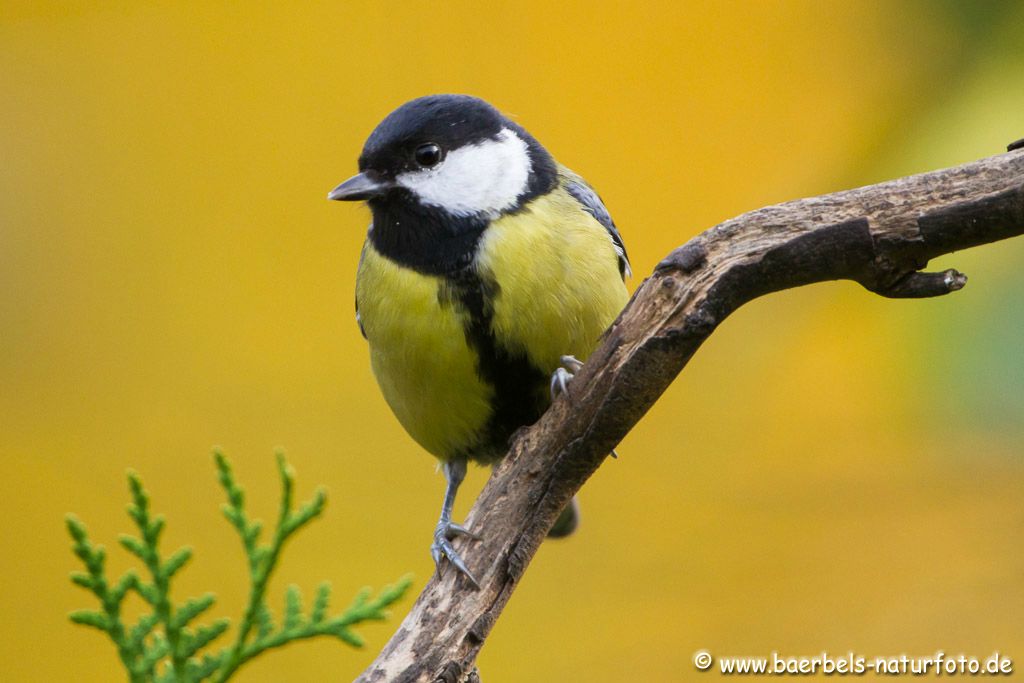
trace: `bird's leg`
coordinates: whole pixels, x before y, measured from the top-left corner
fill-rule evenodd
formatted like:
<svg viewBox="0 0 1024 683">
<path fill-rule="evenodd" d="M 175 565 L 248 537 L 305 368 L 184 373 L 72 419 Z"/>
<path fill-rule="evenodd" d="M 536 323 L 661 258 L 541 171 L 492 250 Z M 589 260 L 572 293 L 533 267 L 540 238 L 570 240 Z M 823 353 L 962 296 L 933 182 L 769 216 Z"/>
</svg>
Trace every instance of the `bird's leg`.
<svg viewBox="0 0 1024 683">
<path fill-rule="evenodd" d="M 439 521 L 435 529 L 431 551 L 439 576 L 443 574 L 442 558 L 446 559 L 479 590 L 479 585 L 466 566 L 464 562 L 452 545 L 451 540 L 459 534 L 476 540 L 480 538 L 462 526 L 451 521 L 452 511 L 457 491 L 465 476 L 467 467 L 466 458 L 447 460 L 443 465 L 447 485 Z"/>
<path fill-rule="evenodd" d="M 583 367 L 583 363 L 571 355 L 563 355 L 560 359 L 561 364 L 552 374 L 550 385 L 550 389 L 552 401 L 554 401 L 559 395 L 568 393 L 568 384 Z M 619 454 L 612 448 L 611 455 L 613 458 L 617 458 Z"/>
</svg>

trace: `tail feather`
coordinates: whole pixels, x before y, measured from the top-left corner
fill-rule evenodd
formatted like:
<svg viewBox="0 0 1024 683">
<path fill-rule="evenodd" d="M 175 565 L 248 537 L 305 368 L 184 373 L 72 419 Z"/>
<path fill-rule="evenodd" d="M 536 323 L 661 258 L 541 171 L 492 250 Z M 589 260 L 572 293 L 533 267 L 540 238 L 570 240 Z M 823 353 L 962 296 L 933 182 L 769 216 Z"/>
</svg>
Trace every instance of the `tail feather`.
<svg viewBox="0 0 1024 683">
<path fill-rule="evenodd" d="M 546 535 L 550 538 L 562 538 L 571 535 L 578 527 L 580 516 L 577 499 L 574 496 Z"/>
</svg>

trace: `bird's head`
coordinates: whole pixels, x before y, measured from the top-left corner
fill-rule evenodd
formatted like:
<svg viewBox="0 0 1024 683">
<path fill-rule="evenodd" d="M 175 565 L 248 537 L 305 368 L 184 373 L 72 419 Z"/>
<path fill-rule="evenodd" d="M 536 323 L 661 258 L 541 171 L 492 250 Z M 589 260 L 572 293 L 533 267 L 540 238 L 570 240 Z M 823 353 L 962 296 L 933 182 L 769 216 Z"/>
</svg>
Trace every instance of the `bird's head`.
<svg viewBox="0 0 1024 683">
<path fill-rule="evenodd" d="M 493 217 L 517 209 L 532 197 L 548 192 L 556 182 L 556 166 L 550 155 L 529 133 L 483 100 L 465 95 L 431 95 L 407 102 L 387 116 L 368 137 L 359 160 L 359 173 L 332 190 L 327 197 L 333 200 L 367 200 L 372 209 L 398 203 L 414 203 L 425 209 L 442 212 L 456 218 Z"/>
</svg>

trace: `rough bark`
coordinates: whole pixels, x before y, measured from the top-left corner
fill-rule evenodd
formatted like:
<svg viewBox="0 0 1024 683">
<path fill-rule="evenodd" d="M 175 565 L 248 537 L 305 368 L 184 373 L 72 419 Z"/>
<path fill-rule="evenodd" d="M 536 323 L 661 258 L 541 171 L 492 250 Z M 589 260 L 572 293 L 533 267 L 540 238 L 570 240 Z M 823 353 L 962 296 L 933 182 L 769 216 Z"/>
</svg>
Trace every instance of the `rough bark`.
<svg viewBox="0 0 1024 683">
<path fill-rule="evenodd" d="M 752 211 L 711 228 L 669 254 L 643 282 L 576 379 L 538 423 L 517 433 L 506 458 L 497 466 L 467 518 L 467 525 L 482 536 L 482 541 L 459 539 L 456 544 L 481 586 L 477 591 L 453 570 L 431 578 L 400 628 L 357 682 L 479 681 L 474 659 L 560 510 L 650 407 L 724 318 L 748 301 L 771 292 L 828 280 L 849 279 L 882 296 L 898 298 L 939 296 L 963 288 L 967 277 L 952 269 L 937 273 L 920 272 L 932 257 L 1014 236 L 1024 233 L 1024 153 L 1024 148 L 964 165 L 843 192 L 789 202 Z"/>
</svg>

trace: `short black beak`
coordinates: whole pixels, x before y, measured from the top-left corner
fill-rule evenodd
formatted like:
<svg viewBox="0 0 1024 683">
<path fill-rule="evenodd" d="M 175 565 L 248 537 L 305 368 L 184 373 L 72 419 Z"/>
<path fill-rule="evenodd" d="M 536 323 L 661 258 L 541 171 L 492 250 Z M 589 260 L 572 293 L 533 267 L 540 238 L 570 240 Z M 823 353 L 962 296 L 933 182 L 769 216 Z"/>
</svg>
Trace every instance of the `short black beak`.
<svg viewBox="0 0 1024 683">
<path fill-rule="evenodd" d="M 378 179 L 367 172 L 362 172 L 350 178 L 332 190 L 327 196 L 328 200 L 349 201 L 365 200 L 382 194 L 392 187 L 392 183 Z"/>
</svg>

